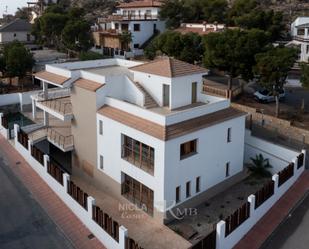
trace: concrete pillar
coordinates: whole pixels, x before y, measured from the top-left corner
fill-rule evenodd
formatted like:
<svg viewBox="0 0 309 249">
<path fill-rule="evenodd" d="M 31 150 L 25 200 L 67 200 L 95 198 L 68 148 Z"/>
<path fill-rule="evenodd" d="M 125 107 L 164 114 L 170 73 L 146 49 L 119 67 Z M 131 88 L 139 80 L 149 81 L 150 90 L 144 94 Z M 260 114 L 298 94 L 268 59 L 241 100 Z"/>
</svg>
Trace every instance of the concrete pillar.
<svg viewBox="0 0 309 249">
<path fill-rule="evenodd" d="M 44 99 L 48 99 L 48 85 L 44 80 L 43 82 L 43 89 Z"/>
<path fill-rule="evenodd" d="M 279 187 L 278 185 L 279 183 L 279 175 L 278 174 L 274 174 L 272 177 L 272 179 L 274 182 L 274 194 L 275 196 L 277 192 Z"/>
<path fill-rule="evenodd" d="M 251 194 L 252 195 L 248 196 L 248 201 L 250 204 L 250 217 L 253 216 L 253 215 L 255 211 L 255 203 L 256 199 L 255 195 Z"/>
<path fill-rule="evenodd" d="M 225 247 L 224 243 L 225 241 L 225 234 L 226 222 L 222 220 L 221 221 L 217 223 L 216 229 L 217 233 L 216 240 L 216 249 L 224 249 Z"/>
<path fill-rule="evenodd" d="M 28 143 L 28 148 L 29 154 L 31 157 L 32 149 L 31 151 L 32 143 L 32 142 L 29 138 Z"/>
<path fill-rule="evenodd" d="M 47 126 L 45 127 L 49 126 L 49 116 L 48 112 L 44 111 L 43 113 L 44 117 L 44 126 Z"/>
<path fill-rule="evenodd" d="M 66 173 L 64 173 L 63 176 L 63 184 L 65 192 L 66 194 L 68 191 L 68 183 L 67 185 L 68 181 L 69 179 L 70 181 L 70 175 Z"/>
<path fill-rule="evenodd" d="M 119 248 L 121 249 L 125 249 L 126 237 L 128 237 L 128 231 L 124 226 L 120 226 L 119 229 Z"/>
<path fill-rule="evenodd" d="M 92 211 L 94 204 L 95 206 L 95 200 L 92 196 L 88 196 L 87 199 L 87 208 L 88 214 L 90 219 L 92 219 L 92 213 L 93 209 Z"/>
<path fill-rule="evenodd" d="M 304 155 L 304 169 L 306 166 L 306 150 L 304 149 L 301 151 Z"/>
<path fill-rule="evenodd" d="M 47 173 L 47 169 L 48 167 L 47 166 L 50 160 L 49 155 L 44 154 L 43 156 L 44 162 L 44 167 Z"/>
<path fill-rule="evenodd" d="M 33 119 L 36 119 L 36 103 L 35 99 L 32 99 L 32 115 Z"/>
</svg>

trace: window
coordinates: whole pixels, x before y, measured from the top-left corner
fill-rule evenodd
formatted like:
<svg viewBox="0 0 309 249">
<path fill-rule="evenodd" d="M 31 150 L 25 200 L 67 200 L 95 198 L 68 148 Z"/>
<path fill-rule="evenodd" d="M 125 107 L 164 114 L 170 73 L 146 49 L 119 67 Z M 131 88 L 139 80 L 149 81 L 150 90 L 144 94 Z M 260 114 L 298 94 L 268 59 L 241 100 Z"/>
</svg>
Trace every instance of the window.
<svg viewBox="0 0 309 249">
<path fill-rule="evenodd" d="M 16 37 L 17 36 L 15 32 L 13 36 Z"/>
<path fill-rule="evenodd" d="M 191 196 L 191 183 L 189 180 L 186 184 L 186 196 L 187 198 Z"/>
<path fill-rule="evenodd" d="M 102 155 L 100 155 L 100 169 L 103 170 L 104 168 L 104 159 Z"/>
<path fill-rule="evenodd" d="M 118 30 L 119 28 L 119 23 L 115 23 L 115 29 Z"/>
<path fill-rule="evenodd" d="M 99 134 L 102 135 L 103 135 L 103 121 L 101 120 L 99 120 Z"/>
<path fill-rule="evenodd" d="M 226 165 L 225 173 L 226 177 L 230 176 L 230 162 L 227 162 Z"/>
<path fill-rule="evenodd" d="M 134 24 L 134 31 L 140 31 L 140 24 Z"/>
<path fill-rule="evenodd" d="M 181 144 L 180 149 L 180 158 L 181 160 L 188 157 L 193 155 L 197 153 L 197 139 Z"/>
<path fill-rule="evenodd" d="M 179 186 L 177 187 L 176 188 L 176 203 L 180 202 L 180 186 Z"/>
<path fill-rule="evenodd" d="M 228 128 L 227 133 L 227 142 L 230 143 L 231 141 L 231 134 L 232 128 Z"/>
<path fill-rule="evenodd" d="M 154 148 L 142 143 L 127 136 L 123 135 L 122 155 L 122 159 L 123 159 L 127 161 L 145 171 L 153 175 L 154 171 Z"/>
<path fill-rule="evenodd" d="M 297 35 L 302 36 L 306 35 L 305 34 L 305 29 L 297 29 Z"/>
<path fill-rule="evenodd" d="M 134 44 L 134 48 L 138 49 L 139 48 L 139 44 Z"/>
<path fill-rule="evenodd" d="M 196 193 L 200 192 L 200 177 L 196 177 Z"/>
<path fill-rule="evenodd" d="M 307 45 L 306 50 L 307 55 L 309 52 L 309 45 Z"/>
</svg>

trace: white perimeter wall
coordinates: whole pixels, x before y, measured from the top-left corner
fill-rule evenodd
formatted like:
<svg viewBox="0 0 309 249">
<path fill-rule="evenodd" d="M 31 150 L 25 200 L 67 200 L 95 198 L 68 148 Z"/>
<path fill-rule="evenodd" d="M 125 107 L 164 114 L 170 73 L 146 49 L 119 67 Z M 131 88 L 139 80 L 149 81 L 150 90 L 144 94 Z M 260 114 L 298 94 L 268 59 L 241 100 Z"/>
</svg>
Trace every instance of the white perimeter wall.
<svg viewBox="0 0 309 249">
<path fill-rule="evenodd" d="M 32 103 L 31 100 L 30 96 L 33 95 L 37 94 L 40 91 L 28 91 L 30 92 L 16 93 L 8 94 L 4 94 L 0 95 L 0 106 L 10 105 L 15 104 L 25 105 L 30 104 Z"/>
<path fill-rule="evenodd" d="M 0 43 L 6 43 L 11 42 L 15 40 L 22 42 L 28 42 L 27 37 L 28 33 L 30 36 L 30 32 L 1 32 L 0 35 Z M 31 42 L 32 40 L 33 42 L 34 38 L 31 34 L 30 39 Z M 16 36 L 13 35 L 15 34 Z"/>
<path fill-rule="evenodd" d="M 251 157 L 255 158 L 255 155 L 262 154 L 265 159 L 269 159 L 270 164 L 274 167 L 269 170 L 274 174 L 278 172 L 287 166 L 291 162 L 292 158 L 295 158 L 299 153 L 299 152 L 280 146 L 266 141 L 256 137 L 252 136 L 250 131 L 246 129 L 245 144 L 245 157 L 244 159 L 245 163 L 252 163 Z"/>
<path fill-rule="evenodd" d="M 196 177 L 200 177 L 201 190 L 200 193 L 227 179 L 225 175 L 226 162 L 230 162 L 230 177 L 242 171 L 243 169 L 245 121 L 245 116 L 236 118 L 205 129 L 176 138 L 166 142 L 165 156 L 165 174 L 164 199 L 170 201 L 175 200 L 175 190 L 177 186 L 181 186 L 181 202 L 185 201 L 195 196 L 195 185 Z M 196 154 L 180 161 L 180 144 L 197 139 L 197 154 Z M 191 181 L 191 197 L 186 199 L 186 182 Z M 227 143 L 227 129 L 232 127 L 232 142 Z"/>
</svg>

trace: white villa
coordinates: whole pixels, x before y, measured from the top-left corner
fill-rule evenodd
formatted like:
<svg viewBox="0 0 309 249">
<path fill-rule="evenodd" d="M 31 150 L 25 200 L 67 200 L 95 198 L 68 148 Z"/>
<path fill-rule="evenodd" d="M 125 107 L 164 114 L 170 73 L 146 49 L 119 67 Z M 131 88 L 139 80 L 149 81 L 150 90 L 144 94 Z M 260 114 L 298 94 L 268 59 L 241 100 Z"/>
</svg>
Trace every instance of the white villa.
<svg viewBox="0 0 309 249">
<path fill-rule="evenodd" d="M 165 22 L 159 19 L 159 14 L 162 3 L 163 2 L 150 0 L 138 0 L 119 4 L 117 12 L 105 18 L 99 18 L 98 23 L 95 27 L 95 32 L 93 33 L 96 49 L 101 51 L 106 55 L 121 57 L 119 56 L 131 57 L 143 54 L 143 48 L 159 33 L 165 31 Z M 130 34 L 132 40 L 129 42 L 122 40 L 122 34 Z"/>
<path fill-rule="evenodd" d="M 302 62 L 308 62 L 309 54 L 309 17 L 298 17 L 291 25 L 291 36 L 293 37 L 293 41 L 288 44 L 293 44 L 299 46 L 300 48 L 300 56 L 299 61 Z"/>
<path fill-rule="evenodd" d="M 0 27 L 0 44 L 5 44 L 13 41 L 16 40 L 23 43 L 30 43 L 34 41 L 34 37 L 31 34 L 31 25 L 28 21 L 20 19 L 17 19 L 13 21 Z"/>
<path fill-rule="evenodd" d="M 114 59 L 47 65 L 45 71 L 37 73 L 35 77 L 43 82 L 43 93 L 33 97 L 33 115 L 36 116 L 36 107 L 44 111 L 44 125 L 50 126 L 49 117 L 53 116 L 63 121 L 68 126 L 68 130 L 60 130 L 53 126 L 49 127 L 45 135 L 37 131 L 32 134 L 33 142 L 40 141 L 44 135 L 52 145 L 54 151 L 58 148 L 66 159 L 71 156 L 72 161 L 63 167 L 69 171 L 87 178 L 102 188 L 107 188 L 116 196 L 125 197 L 141 207 L 146 206 L 146 212 L 163 222 L 166 211 L 163 202 L 170 206 L 183 206 L 197 204 L 206 197 L 221 191 L 237 181 L 243 170 L 245 122 L 245 114 L 230 107 L 230 100 L 202 94 L 202 76 L 208 73 L 206 69 L 167 57 L 164 57 L 149 63 L 136 62 L 118 59 Z M 142 191 L 140 195 L 133 194 L 133 185 Z M 50 85 L 58 88 L 49 89 Z"/>
</svg>

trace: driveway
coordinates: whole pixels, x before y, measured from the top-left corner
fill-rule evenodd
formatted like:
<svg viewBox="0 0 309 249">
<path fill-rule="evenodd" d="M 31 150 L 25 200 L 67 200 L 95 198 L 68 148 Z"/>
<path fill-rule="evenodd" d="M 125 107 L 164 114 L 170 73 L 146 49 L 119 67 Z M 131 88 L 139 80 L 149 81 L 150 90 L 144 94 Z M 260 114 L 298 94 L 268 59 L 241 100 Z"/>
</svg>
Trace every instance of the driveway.
<svg viewBox="0 0 309 249">
<path fill-rule="evenodd" d="M 0 249 L 74 249 L 74 248 L 70 242 L 51 220 L 37 202 L 33 199 L 31 194 L 15 176 L 5 164 L 0 157 L 0 238 Z"/>
<path fill-rule="evenodd" d="M 280 225 L 273 235 L 260 249 L 307 249 L 309 244 L 309 195 L 308 195 L 297 208 L 292 212 L 284 223 Z"/>
</svg>

